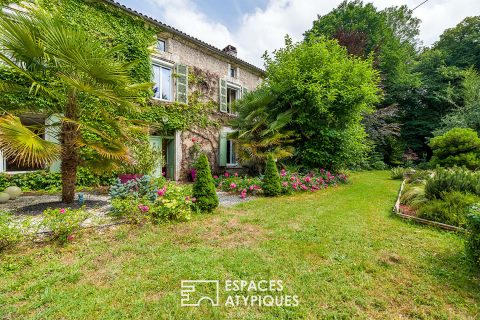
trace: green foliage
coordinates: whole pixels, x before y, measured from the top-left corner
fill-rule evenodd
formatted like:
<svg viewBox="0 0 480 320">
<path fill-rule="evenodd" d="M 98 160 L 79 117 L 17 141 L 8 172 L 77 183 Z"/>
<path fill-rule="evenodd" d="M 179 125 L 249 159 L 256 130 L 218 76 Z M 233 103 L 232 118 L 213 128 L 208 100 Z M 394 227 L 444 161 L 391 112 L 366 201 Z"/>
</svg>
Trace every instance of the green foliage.
<svg viewBox="0 0 480 320">
<path fill-rule="evenodd" d="M 130 153 L 130 160 L 121 166 L 121 172 L 129 174 L 138 174 L 151 175 L 155 170 L 159 166 L 163 163 L 161 150 L 153 148 L 148 141 L 135 141 L 129 145 Z"/>
<path fill-rule="evenodd" d="M 408 169 L 400 167 L 395 167 L 390 170 L 390 175 L 392 179 L 396 180 L 400 180 L 404 178 L 404 174 Z"/>
<path fill-rule="evenodd" d="M 219 202 L 215 187 L 214 181 L 212 176 L 208 159 L 205 154 L 201 154 L 199 158 L 195 167 L 197 171 L 196 174 L 196 179 L 193 186 L 193 196 L 196 200 L 196 204 L 200 211 L 207 212 L 211 212 L 218 207 Z"/>
<path fill-rule="evenodd" d="M 0 211 L 0 252 L 3 250 L 13 246 L 18 243 L 24 240 L 25 236 L 23 232 L 22 233 L 22 228 L 28 227 L 24 220 L 24 222 L 20 222 L 15 219 L 14 215 L 9 213 Z"/>
<path fill-rule="evenodd" d="M 65 243 L 72 239 L 72 234 L 77 231 L 81 228 L 81 223 L 88 217 L 88 213 L 83 209 L 58 208 L 56 209 L 48 209 L 44 211 L 42 217 L 41 226 L 51 232 L 51 239 L 59 241 L 61 243 Z"/>
<path fill-rule="evenodd" d="M 434 45 L 435 48 L 445 53 L 447 65 L 456 66 L 462 68 L 467 68 L 473 66 L 478 70 L 480 70 L 480 44 L 478 40 L 480 37 L 480 16 L 475 16 L 471 17 L 468 17 L 454 27 L 444 31 L 439 40 Z"/>
<path fill-rule="evenodd" d="M 370 146 L 366 142 L 366 134 L 360 122 L 364 113 L 372 111 L 374 106 L 380 99 L 378 92 L 378 73 L 372 68 L 371 61 L 352 57 L 335 41 L 322 38 L 314 38 L 302 43 L 294 44 L 287 37 L 286 47 L 274 52 L 274 57 L 265 56 L 267 77 L 264 85 L 268 93 L 277 98 L 278 102 L 271 114 L 291 113 L 291 121 L 282 128 L 281 133 L 292 131 L 299 135 L 299 139 L 291 144 L 295 148 L 294 161 L 311 168 L 321 167 L 338 170 L 362 161 Z"/>
<path fill-rule="evenodd" d="M 164 186 L 156 192 L 154 198 L 146 197 L 138 197 L 133 195 L 123 198 L 118 197 L 112 199 L 112 208 L 109 214 L 117 218 L 124 219 L 130 223 L 139 224 L 150 222 L 156 223 L 168 220 L 185 221 L 190 219 L 191 215 L 196 209 L 196 199 L 191 197 L 191 188 L 188 186 L 182 186 L 171 183 Z"/>
<path fill-rule="evenodd" d="M 154 201 L 157 196 L 157 191 L 161 188 L 166 184 L 166 179 L 163 177 L 157 178 L 153 178 L 149 176 L 145 175 L 145 176 L 131 180 L 123 184 L 118 178 L 115 184 L 110 187 L 110 197 L 113 199 L 126 199 L 130 198 L 141 199 L 149 199 L 149 201 Z"/>
<path fill-rule="evenodd" d="M 467 217 L 468 221 L 467 225 L 468 229 L 468 233 L 467 240 L 465 244 L 467 254 L 477 266 L 480 266 L 480 204 L 477 204 L 471 207 L 470 213 Z"/>
<path fill-rule="evenodd" d="M 461 96 L 463 99 L 463 104 L 456 104 L 455 108 L 441 119 L 441 126 L 434 131 L 435 136 L 441 135 L 454 128 L 471 128 L 480 134 L 480 75 L 474 70 L 470 69 L 465 72 L 465 76 L 461 88 Z"/>
<path fill-rule="evenodd" d="M 269 155 L 267 159 L 263 181 L 263 191 L 264 195 L 271 197 L 278 196 L 281 192 L 281 188 L 280 177 L 273 155 Z"/>
<path fill-rule="evenodd" d="M 264 165 L 268 154 L 273 154 L 275 158 L 280 159 L 292 157 L 294 149 L 292 145 L 296 136 L 292 130 L 285 130 L 285 126 L 291 122 L 293 113 L 289 110 L 283 112 L 281 109 L 282 105 L 279 101 L 279 98 L 271 94 L 267 87 L 260 87 L 262 88 L 248 94 L 235 104 L 235 109 L 238 113 L 238 117 L 236 117 L 230 121 L 230 127 L 235 131 L 228 135 L 228 139 L 235 141 L 236 151 L 236 157 L 241 164 L 252 168 L 259 174 Z"/>
<path fill-rule="evenodd" d="M 471 193 L 480 196 L 480 173 L 457 168 L 450 170 L 439 168 L 437 168 L 432 176 L 427 179 L 425 190 L 426 197 L 429 199 L 441 199 L 444 192 L 449 192 L 458 191 Z"/>
<path fill-rule="evenodd" d="M 427 202 L 429 200 L 425 196 L 425 183 L 420 183 L 418 184 L 406 184 L 403 192 L 401 196 L 401 204 L 407 205 L 413 208 L 413 209 L 417 209 Z"/>
<path fill-rule="evenodd" d="M 0 176 L 0 190 L 3 190 L 9 186 L 18 186 L 24 191 L 58 191 L 61 187 L 61 178 L 60 173 L 56 173 L 44 170 L 40 170 L 24 173 L 11 174 L 1 173 Z M 94 187 L 111 185 L 117 179 L 115 174 L 111 173 L 103 174 L 96 174 L 85 168 L 80 168 L 77 172 L 77 187 Z"/>
<path fill-rule="evenodd" d="M 419 207 L 418 212 L 419 217 L 429 220 L 444 223 L 450 225 L 463 227 L 467 221 L 467 214 L 469 209 L 472 205 L 480 200 L 480 197 L 478 196 L 460 191 L 453 191 L 449 192 L 445 192 L 441 194 L 441 199 L 434 199 L 424 203 L 424 204 Z"/>
<path fill-rule="evenodd" d="M 433 156 L 431 159 L 431 165 L 439 165 L 445 167 L 464 166 L 470 169 L 476 169 L 480 167 L 480 139 L 475 131 L 471 129 L 456 128 L 449 131 L 443 135 L 432 138 L 429 144 L 433 152 Z"/>
</svg>

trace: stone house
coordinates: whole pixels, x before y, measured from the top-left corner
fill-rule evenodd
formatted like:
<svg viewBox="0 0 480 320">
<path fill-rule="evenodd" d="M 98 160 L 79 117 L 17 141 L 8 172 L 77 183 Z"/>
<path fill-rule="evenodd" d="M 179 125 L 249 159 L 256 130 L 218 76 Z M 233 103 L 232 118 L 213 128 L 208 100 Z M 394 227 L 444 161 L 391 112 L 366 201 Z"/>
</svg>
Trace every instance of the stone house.
<svg viewBox="0 0 480 320">
<path fill-rule="evenodd" d="M 201 149 L 208 154 L 212 167 L 212 172 L 222 172 L 228 170 L 235 170 L 240 168 L 236 160 L 233 143 L 226 138 L 230 129 L 226 125 L 228 119 L 234 116 L 230 107 L 232 102 L 241 98 L 243 94 L 254 89 L 262 82 L 264 75 L 263 70 L 237 57 L 237 52 L 234 46 L 228 45 L 222 50 L 215 47 L 152 18 L 135 11 L 111 0 L 102 0 L 106 3 L 124 11 L 126 14 L 141 18 L 147 23 L 159 30 L 157 37 L 157 45 L 151 56 L 155 103 L 167 103 L 177 102 L 188 103 L 189 91 L 189 73 L 200 70 L 209 74 L 213 79 L 214 89 L 210 90 L 208 98 L 218 104 L 218 109 L 213 115 L 223 124 L 220 128 L 200 129 L 194 129 L 186 131 L 177 131 L 161 135 L 152 132 L 150 138 L 151 144 L 161 149 L 164 161 L 162 168 L 157 168 L 156 175 L 164 174 L 168 178 L 174 180 L 184 180 L 188 178 L 191 165 L 191 149 L 195 141 L 201 145 Z M 32 168 L 18 167 L 0 155 L 0 172 L 9 172 L 34 170 L 39 168 Z M 58 170 L 60 165 L 54 164 L 50 170 Z M 44 138 L 53 139 L 47 131 Z"/>
</svg>

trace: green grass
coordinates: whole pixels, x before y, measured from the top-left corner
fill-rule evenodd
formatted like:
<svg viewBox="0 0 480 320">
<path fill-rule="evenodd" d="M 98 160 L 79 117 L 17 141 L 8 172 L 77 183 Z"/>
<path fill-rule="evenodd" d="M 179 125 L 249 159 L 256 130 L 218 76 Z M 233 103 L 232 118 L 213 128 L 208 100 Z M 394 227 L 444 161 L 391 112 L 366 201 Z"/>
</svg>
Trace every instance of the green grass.
<svg viewBox="0 0 480 320">
<path fill-rule="evenodd" d="M 480 317 L 480 274 L 471 267 L 464 255 L 462 238 L 454 234 L 407 222 L 392 216 L 391 211 L 400 182 L 390 180 L 388 172 L 353 173 L 351 184 L 318 192 L 273 199 L 261 199 L 210 215 L 196 217 L 187 223 L 137 227 L 122 226 L 115 229 L 86 233 L 65 248 L 51 245 L 29 248 L 17 248 L 0 256 L 0 318 L 75 319 L 214 319 L 233 318 L 256 319 L 385 318 L 463 319 Z M 180 281 L 184 279 L 242 279 L 246 280 L 277 279 L 284 280 L 284 294 L 299 295 L 299 307 L 180 307 Z M 221 299 L 227 295 L 221 291 Z"/>
</svg>

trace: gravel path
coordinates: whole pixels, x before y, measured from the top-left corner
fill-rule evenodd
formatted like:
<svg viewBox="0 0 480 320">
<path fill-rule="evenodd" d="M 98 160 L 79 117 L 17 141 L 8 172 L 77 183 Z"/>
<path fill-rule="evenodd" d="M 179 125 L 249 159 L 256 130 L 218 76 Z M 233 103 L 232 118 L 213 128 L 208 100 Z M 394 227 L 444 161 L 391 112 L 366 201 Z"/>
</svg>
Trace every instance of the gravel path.
<svg viewBox="0 0 480 320">
<path fill-rule="evenodd" d="M 255 199 L 255 197 L 249 196 L 245 199 L 241 199 L 239 195 L 237 194 L 233 194 L 225 192 L 220 191 L 216 191 L 219 199 L 219 205 L 221 206 L 228 207 L 233 206 L 237 204 L 253 200 Z"/>
</svg>

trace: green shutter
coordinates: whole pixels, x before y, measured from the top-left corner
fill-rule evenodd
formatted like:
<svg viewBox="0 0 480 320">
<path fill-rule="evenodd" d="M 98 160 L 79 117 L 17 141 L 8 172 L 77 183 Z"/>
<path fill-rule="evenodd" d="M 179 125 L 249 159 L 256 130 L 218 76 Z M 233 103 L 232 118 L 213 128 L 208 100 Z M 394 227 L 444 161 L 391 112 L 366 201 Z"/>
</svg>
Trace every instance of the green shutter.
<svg viewBox="0 0 480 320">
<path fill-rule="evenodd" d="M 227 84 L 226 80 L 222 79 L 220 79 L 219 82 L 219 101 L 220 111 L 223 112 L 227 112 Z"/>
<path fill-rule="evenodd" d="M 188 103 L 188 68 L 186 65 L 178 64 L 176 66 L 177 79 L 176 80 L 176 101 L 182 103 Z"/>
<path fill-rule="evenodd" d="M 226 166 L 227 160 L 227 132 L 226 132 L 222 130 L 220 133 L 219 144 L 219 166 Z"/>
<path fill-rule="evenodd" d="M 45 120 L 45 140 L 50 142 L 59 143 L 59 135 L 62 115 L 58 114 L 59 115 L 52 115 Z M 62 161 L 58 160 L 51 164 L 49 170 L 52 172 L 60 172 L 61 168 L 61 162 Z"/>
</svg>

